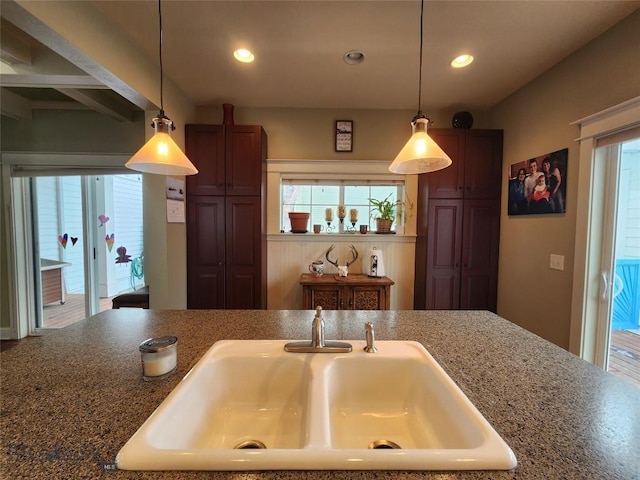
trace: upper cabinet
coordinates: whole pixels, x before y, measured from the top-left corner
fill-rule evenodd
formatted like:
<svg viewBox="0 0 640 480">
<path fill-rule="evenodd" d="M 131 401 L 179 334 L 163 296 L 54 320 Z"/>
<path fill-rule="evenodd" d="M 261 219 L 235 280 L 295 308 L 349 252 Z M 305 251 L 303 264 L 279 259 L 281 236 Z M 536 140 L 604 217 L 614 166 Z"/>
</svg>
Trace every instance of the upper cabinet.
<svg viewBox="0 0 640 480">
<path fill-rule="evenodd" d="M 222 125 L 198 125 L 188 124 L 185 128 L 185 152 L 188 158 L 195 164 L 199 171 L 198 175 L 187 176 L 187 191 L 189 195 L 225 195 L 225 156 L 224 129 Z"/>
<path fill-rule="evenodd" d="M 266 158 L 266 134 L 261 126 L 251 125 L 197 125 L 191 124 L 186 126 L 186 154 L 191 160 L 196 159 L 199 174 L 188 177 L 188 195 L 195 195 L 260 196 L 262 192 L 264 169 L 260 159 Z"/>
<path fill-rule="evenodd" d="M 501 188 L 502 142 L 502 130 L 431 129 L 428 133 L 434 140 L 451 158 L 453 162 L 451 166 L 442 170 L 421 177 L 425 183 L 428 177 L 428 198 L 452 199 L 456 198 L 475 199 L 483 199 L 500 198 Z"/>
</svg>

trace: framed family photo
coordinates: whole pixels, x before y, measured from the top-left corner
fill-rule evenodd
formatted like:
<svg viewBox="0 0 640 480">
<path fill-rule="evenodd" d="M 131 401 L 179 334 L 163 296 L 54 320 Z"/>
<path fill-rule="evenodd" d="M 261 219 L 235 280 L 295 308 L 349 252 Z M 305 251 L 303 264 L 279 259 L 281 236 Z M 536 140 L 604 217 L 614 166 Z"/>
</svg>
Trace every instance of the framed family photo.
<svg viewBox="0 0 640 480">
<path fill-rule="evenodd" d="M 509 170 L 508 199 L 508 215 L 557 214 L 566 213 L 566 196 L 568 147 L 511 165 Z"/>
</svg>

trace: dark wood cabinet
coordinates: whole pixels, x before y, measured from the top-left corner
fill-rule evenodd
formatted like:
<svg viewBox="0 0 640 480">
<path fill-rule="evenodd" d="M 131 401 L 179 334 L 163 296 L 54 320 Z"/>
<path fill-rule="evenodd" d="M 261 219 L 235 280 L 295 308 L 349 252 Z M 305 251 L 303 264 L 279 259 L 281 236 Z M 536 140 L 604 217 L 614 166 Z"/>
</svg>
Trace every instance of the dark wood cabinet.
<svg viewBox="0 0 640 480">
<path fill-rule="evenodd" d="M 264 164 L 266 160 L 266 135 L 261 126 L 186 125 L 186 154 L 199 170 L 199 174 L 187 177 L 187 308 L 238 309 L 255 309 L 266 308 L 266 237 L 264 229 L 266 209 L 266 197 L 263 193 L 266 183 Z"/>
<path fill-rule="evenodd" d="M 300 284 L 303 288 L 303 309 L 315 309 L 318 305 L 327 310 L 388 310 L 390 306 L 390 289 L 394 282 L 386 277 L 376 278 L 361 274 L 348 275 L 347 277 L 340 277 L 332 275 L 324 275 L 318 278 L 311 274 L 301 274 Z"/>
<path fill-rule="evenodd" d="M 502 154 L 502 131 L 482 130 L 431 129 L 430 134 L 453 160 L 452 166 L 440 171 L 419 176 L 414 309 L 484 309 L 496 312 L 497 302 L 497 284 Z"/>
<path fill-rule="evenodd" d="M 491 199 L 500 198 L 501 186 L 502 142 L 502 131 L 498 130 L 429 129 L 429 134 L 453 160 L 453 164 L 449 167 L 433 173 L 422 175 L 428 183 L 428 197 L 449 199 L 456 198 L 480 198 Z"/>
</svg>

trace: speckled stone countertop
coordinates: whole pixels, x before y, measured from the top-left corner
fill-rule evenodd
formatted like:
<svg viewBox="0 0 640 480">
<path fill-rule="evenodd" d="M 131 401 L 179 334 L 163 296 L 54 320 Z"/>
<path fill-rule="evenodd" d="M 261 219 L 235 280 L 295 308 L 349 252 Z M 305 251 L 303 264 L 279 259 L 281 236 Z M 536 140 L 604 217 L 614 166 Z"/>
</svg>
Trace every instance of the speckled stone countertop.
<svg viewBox="0 0 640 480">
<path fill-rule="evenodd" d="M 324 312 L 327 339 L 364 339 L 364 321 L 374 321 L 377 340 L 416 340 L 423 344 L 510 446 L 518 459 L 519 467 L 510 471 L 424 472 L 362 471 L 194 472 L 144 472 L 110 471 L 118 451 L 214 342 L 223 339 L 310 339 L 312 311 L 162 311 L 122 309 L 108 311 L 63 329 L 46 331 L 40 336 L 3 344 L 1 359 L 0 474 L 6 479 L 286 479 L 434 479 L 640 479 L 640 389 L 603 371 L 499 317 L 487 312 L 447 311 Z M 138 344 L 146 338 L 171 334 L 179 337 L 177 373 L 155 383 L 142 381 Z"/>
</svg>

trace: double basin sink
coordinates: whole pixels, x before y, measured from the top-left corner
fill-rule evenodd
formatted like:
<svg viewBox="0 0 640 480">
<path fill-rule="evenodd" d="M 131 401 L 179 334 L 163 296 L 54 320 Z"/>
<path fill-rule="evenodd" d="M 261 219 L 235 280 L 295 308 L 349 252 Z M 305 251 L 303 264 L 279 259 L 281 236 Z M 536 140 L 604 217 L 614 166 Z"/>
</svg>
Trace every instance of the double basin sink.
<svg viewBox="0 0 640 480">
<path fill-rule="evenodd" d="M 290 353 L 284 351 L 285 340 L 246 341 L 226 340 L 215 343 L 126 444 L 117 455 L 117 468 L 127 470 L 407 470 L 507 470 L 516 467 L 516 458 L 508 446 L 421 344 L 415 342 L 395 341 L 377 341 L 377 353 L 364 353 L 365 342 L 350 341 L 354 350 L 349 353 Z"/>
</svg>

